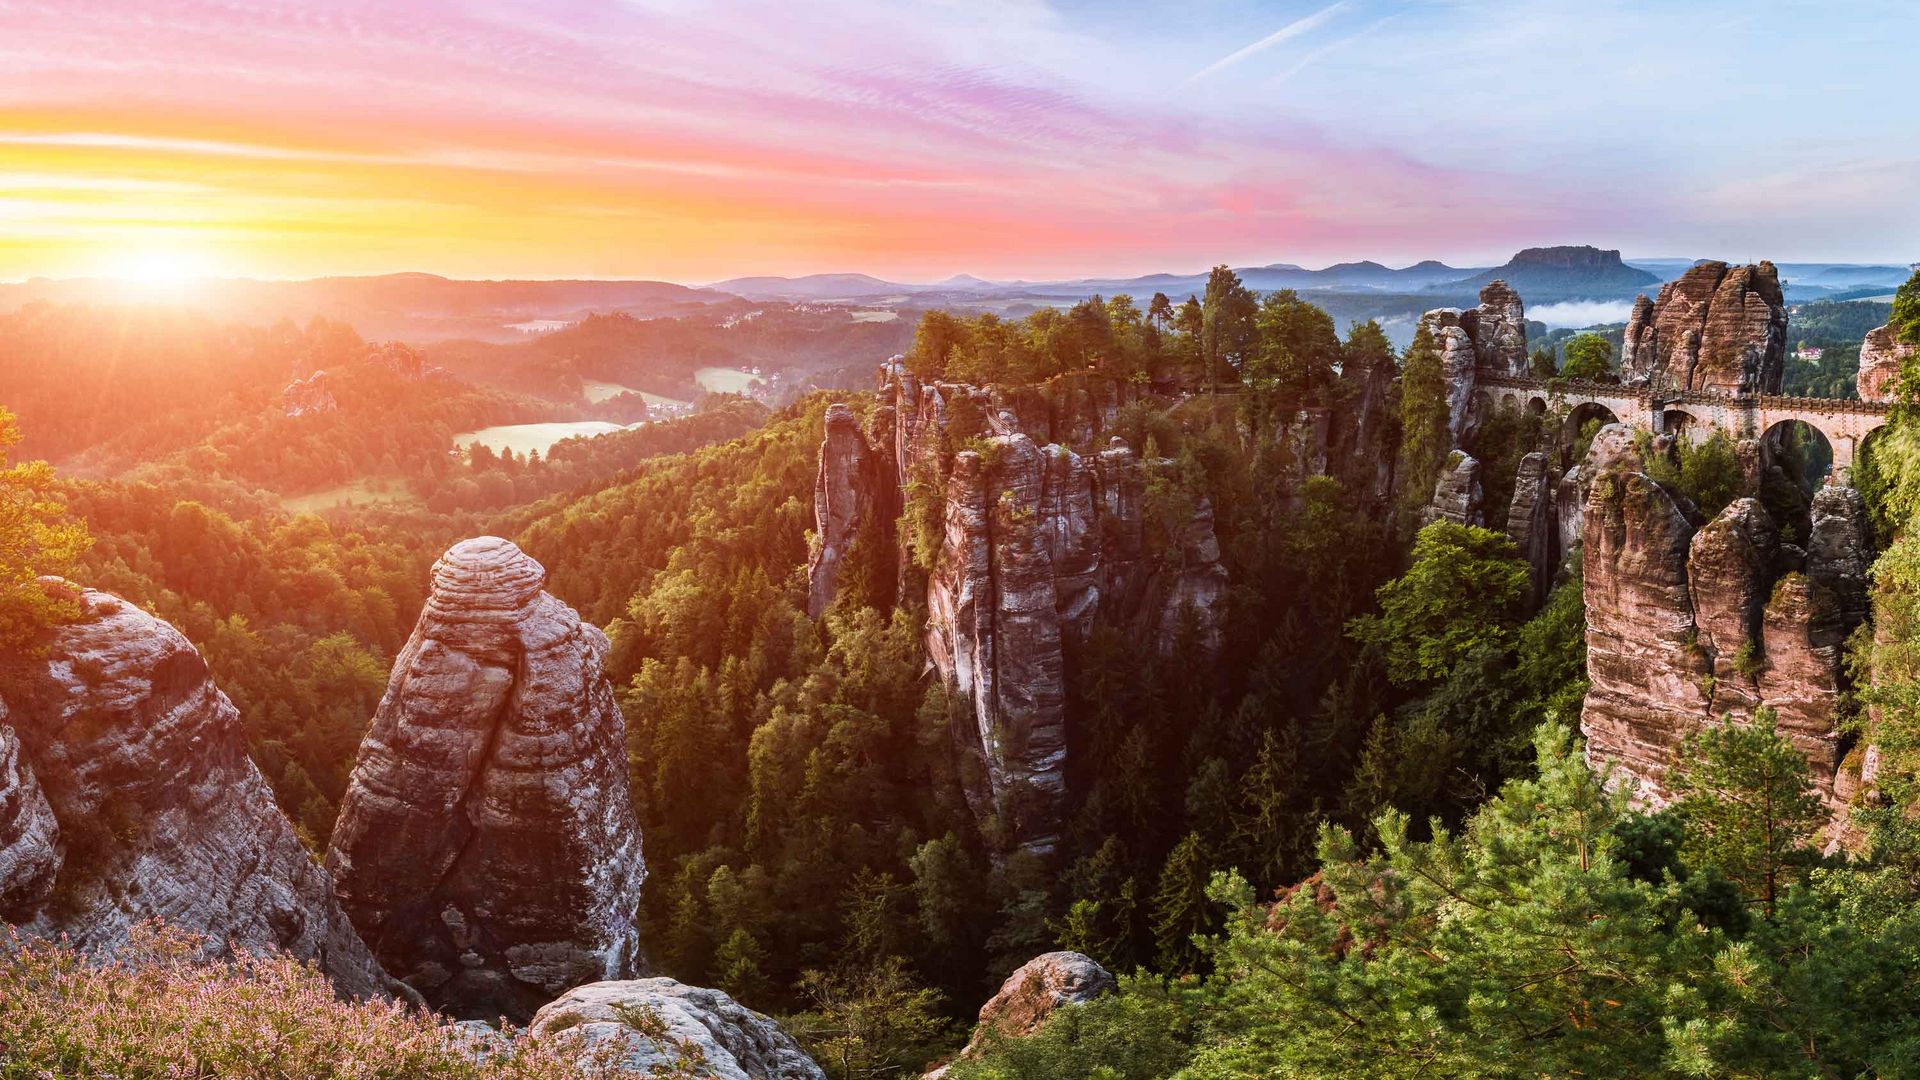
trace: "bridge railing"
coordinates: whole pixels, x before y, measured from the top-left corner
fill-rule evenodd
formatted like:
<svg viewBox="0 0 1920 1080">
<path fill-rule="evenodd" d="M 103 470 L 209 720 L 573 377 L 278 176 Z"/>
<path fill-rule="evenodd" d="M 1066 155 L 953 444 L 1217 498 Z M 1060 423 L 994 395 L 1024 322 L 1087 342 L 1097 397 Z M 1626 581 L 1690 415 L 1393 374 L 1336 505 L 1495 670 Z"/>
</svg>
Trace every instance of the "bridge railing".
<svg viewBox="0 0 1920 1080">
<path fill-rule="evenodd" d="M 1482 371 L 1476 373 L 1476 385 L 1538 391 L 1544 394 L 1567 394 L 1637 399 L 1650 405 L 1698 405 L 1740 410 L 1762 408 L 1778 410 L 1857 414 L 1883 416 L 1891 414 L 1892 403 L 1856 399 L 1771 395 L 1733 395 L 1699 391 L 1657 390 L 1651 387 L 1573 379 L 1555 379 Z"/>
</svg>

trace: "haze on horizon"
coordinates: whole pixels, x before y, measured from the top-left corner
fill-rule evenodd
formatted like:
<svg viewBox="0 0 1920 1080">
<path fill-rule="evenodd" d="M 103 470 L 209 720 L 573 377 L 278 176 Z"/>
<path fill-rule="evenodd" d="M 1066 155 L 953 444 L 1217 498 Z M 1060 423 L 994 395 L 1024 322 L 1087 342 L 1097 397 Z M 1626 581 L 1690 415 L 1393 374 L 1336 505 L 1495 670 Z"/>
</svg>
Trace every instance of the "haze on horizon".
<svg viewBox="0 0 1920 1080">
<path fill-rule="evenodd" d="M 1903 105 L 1919 10 L 1897 0 L 1809 3 L 1470 0 L 1146 3 L 1028 0 L 903 4 L 840 0 L 805 5 L 648 0 L 619 3 L 63 3 L 20 0 L 0 6 L 0 279 L 161 273 L 270 277 L 422 271 L 467 278 L 658 278 L 699 283 L 738 275 L 862 272 L 906 280 L 1115 276 L 1234 263 L 1442 260 L 1494 266 L 1520 246 L 1588 242 L 1638 255 L 1907 263 L 1920 256 L 1918 114 Z"/>
</svg>

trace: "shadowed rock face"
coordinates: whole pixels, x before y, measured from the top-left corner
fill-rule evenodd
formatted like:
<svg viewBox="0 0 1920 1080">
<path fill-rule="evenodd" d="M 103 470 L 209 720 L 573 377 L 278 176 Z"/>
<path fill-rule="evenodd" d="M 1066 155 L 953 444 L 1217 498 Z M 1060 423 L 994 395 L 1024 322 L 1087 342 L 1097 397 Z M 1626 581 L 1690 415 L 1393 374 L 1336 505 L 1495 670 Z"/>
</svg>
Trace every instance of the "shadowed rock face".
<svg viewBox="0 0 1920 1080">
<path fill-rule="evenodd" d="M 1480 466 L 1477 460 L 1461 451 L 1453 451 L 1439 476 L 1425 515 L 1427 522 L 1447 521 L 1457 524 L 1475 526 L 1482 524 L 1482 491 L 1479 478 Z"/>
<path fill-rule="evenodd" d="M 1711 721 L 1750 721 L 1762 707 L 1774 710 L 1778 730 L 1806 755 L 1817 790 L 1836 815 L 1845 805 L 1850 779 L 1838 775 L 1846 747 L 1835 716 L 1843 686 L 1842 642 L 1866 615 L 1865 589 L 1872 548 L 1864 504 L 1850 487 L 1826 487 L 1814 497 L 1808 553 L 1781 543 L 1781 528 L 1755 499 L 1739 499 L 1697 530 L 1684 508 L 1626 458 L 1593 479 L 1584 525 L 1589 691 L 1581 719 L 1591 759 L 1613 763 L 1646 804 L 1661 806 L 1672 797 L 1665 780 L 1675 753 L 1688 735 Z"/>
<path fill-rule="evenodd" d="M 1912 357 L 1915 350 L 1913 345 L 1896 339 L 1890 326 L 1882 326 L 1869 331 L 1863 341 L 1858 360 L 1857 393 L 1863 401 L 1891 401 L 1903 361 Z"/>
<path fill-rule="evenodd" d="M 333 881 L 302 846 L 246 752 L 237 710 L 211 682 L 202 657 L 176 629 L 110 594 L 84 590 L 82 620 L 51 632 L 43 653 L 0 652 L 0 916 L 35 933 L 66 936 L 85 949 L 109 952 L 125 943 L 133 925 L 156 918 L 207 938 L 210 946 L 281 950 L 315 963 L 341 993 L 364 997 L 382 992 L 389 983 L 333 897 Z"/>
<path fill-rule="evenodd" d="M 1776 268 L 1770 262 L 1738 267 L 1711 261 L 1695 265 L 1679 278 L 1662 286 L 1657 300 L 1638 299 L 1629 320 L 1622 351 L 1622 380 L 1631 386 L 1652 383 L 1685 390 L 1742 395 L 1779 393 L 1784 370 L 1787 317 Z"/>
<path fill-rule="evenodd" d="M 577 1039 L 583 1067 L 601 1062 L 595 1055 L 609 1055 L 622 1076 L 681 1075 L 672 1071 L 679 1058 L 678 1046 L 663 1046 L 626 1022 L 635 1010 L 650 1010 L 664 1023 L 669 1039 L 698 1048 L 707 1066 L 699 1075 L 717 1080 L 825 1080 L 825 1073 L 773 1019 L 744 1007 L 722 991 L 684 985 L 668 978 L 602 982 L 578 987 L 539 1009 L 527 1033 L 542 1040 Z"/>
<path fill-rule="evenodd" d="M 1550 455 L 1544 451 L 1533 451 L 1524 456 L 1517 467 L 1513 495 L 1505 525 L 1506 533 L 1528 564 L 1533 585 L 1533 603 L 1537 606 L 1546 599 L 1562 557 L 1556 502 L 1557 485 L 1550 469 Z"/>
<path fill-rule="evenodd" d="M 887 460 L 868 443 L 851 408 L 838 402 L 827 408 L 815 489 L 816 546 L 809 560 L 808 614 L 818 619 L 837 595 L 845 562 L 864 531 L 873 542 L 885 544 L 890 540 L 879 536 L 876 526 L 889 525 L 898 511 Z"/>
<path fill-rule="evenodd" d="M 644 870 L 639 829 L 628 787 L 624 722 L 602 669 L 607 638 L 543 590 L 544 569 L 507 540 L 483 537 L 456 544 L 433 568 L 433 589 L 363 743 L 327 857 L 343 906 L 385 965 L 437 1007 L 461 1017 L 525 1021 L 541 1003 L 580 983 L 631 975 L 638 964 L 637 908 Z"/>
</svg>

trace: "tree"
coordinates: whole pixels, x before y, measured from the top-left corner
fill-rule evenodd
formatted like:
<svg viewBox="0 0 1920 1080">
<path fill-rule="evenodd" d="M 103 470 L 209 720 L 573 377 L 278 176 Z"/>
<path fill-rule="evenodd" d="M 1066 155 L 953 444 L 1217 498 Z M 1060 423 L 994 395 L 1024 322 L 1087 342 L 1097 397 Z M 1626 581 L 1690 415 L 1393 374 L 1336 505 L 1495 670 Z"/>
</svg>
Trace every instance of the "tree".
<svg viewBox="0 0 1920 1080">
<path fill-rule="evenodd" d="M 85 525 L 70 519 L 61 499 L 52 467 L 42 460 L 8 465 L 8 451 L 22 439 L 12 413 L 0 406 L 0 647 L 23 645 L 43 627 L 80 617 L 78 599 L 64 590 L 43 586 L 37 579 L 45 575 L 61 576 L 69 572 L 92 543 Z"/>
<path fill-rule="evenodd" d="M 1205 961 L 1204 947 L 1194 939 L 1214 929 L 1215 915 L 1207 890 L 1212 869 L 1208 861 L 1204 844 L 1198 833 L 1189 833 L 1168 855 L 1152 903 L 1152 928 L 1158 951 L 1158 963 L 1163 971 L 1173 973 L 1197 971 Z"/>
<path fill-rule="evenodd" d="M 1163 292 L 1156 292 L 1151 299 L 1147 312 L 1147 317 L 1158 331 L 1164 332 L 1174 318 L 1174 309 L 1170 298 Z"/>
<path fill-rule="evenodd" d="M 1245 359 L 1256 337 L 1255 317 L 1257 308 L 1255 296 L 1232 270 L 1220 264 L 1210 271 L 1202 303 L 1203 317 L 1201 339 L 1202 360 L 1207 389 L 1211 393 L 1222 373 L 1222 365 L 1237 368 Z"/>
<path fill-rule="evenodd" d="M 1443 459 L 1451 448 L 1450 407 L 1440 353 L 1427 326 L 1422 322 L 1405 354 L 1400 395 L 1402 440 L 1397 475 L 1401 480 L 1401 516 L 1403 524 L 1411 521 L 1418 509 L 1430 501 Z"/>
<path fill-rule="evenodd" d="M 1682 851 L 1693 865 L 1712 865 L 1736 884 L 1771 917 L 1791 871 L 1806 864 L 1805 844 L 1824 819 L 1823 807 L 1812 789 L 1805 755 L 1776 731 L 1774 710 L 1761 708 L 1750 726 L 1727 722 L 1702 729 L 1685 739 L 1668 779 L 1687 836 Z"/>
<path fill-rule="evenodd" d="M 1583 333 L 1572 338 L 1565 347 L 1566 360 L 1560 371 L 1561 377 L 1591 381 L 1602 381 L 1610 377 L 1612 372 L 1612 346 L 1603 336 L 1590 333 Z"/>
<path fill-rule="evenodd" d="M 1532 586 L 1528 569 L 1512 542 L 1502 535 L 1482 528 L 1438 520 L 1422 529 L 1415 540 L 1412 565 L 1405 574 L 1378 589 L 1379 614 L 1359 617 L 1348 624 L 1351 637 L 1382 649 L 1390 680 L 1408 687 L 1444 677 L 1465 657 L 1480 648 L 1506 649 L 1524 617 Z"/>
<path fill-rule="evenodd" d="M 1557 367 L 1554 355 L 1551 350 L 1543 347 L 1534 350 L 1529 358 L 1529 374 L 1538 378 L 1553 378 L 1557 373 Z"/>
<path fill-rule="evenodd" d="M 935 1056 L 950 1024 L 940 1013 L 939 992 L 918 985 L 900 957 L 887 957 L 877 962 L 848 965 L 845 970 L 832 974 L 817 970 L 807 971 L 798 986 L 811 1009 L 788 1022 L 794 1035 L 834 1080 L 878 1080 L 885 1077 L 917 1074 L 923 1064 Z"/>
</svg>

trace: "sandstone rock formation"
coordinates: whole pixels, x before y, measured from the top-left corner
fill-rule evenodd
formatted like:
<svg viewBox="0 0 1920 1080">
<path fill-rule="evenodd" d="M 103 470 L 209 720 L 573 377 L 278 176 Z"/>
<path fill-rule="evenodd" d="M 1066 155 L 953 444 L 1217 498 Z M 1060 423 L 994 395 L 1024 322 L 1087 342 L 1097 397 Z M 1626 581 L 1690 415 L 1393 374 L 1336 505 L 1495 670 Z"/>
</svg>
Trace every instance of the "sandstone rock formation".
<svg viewBox="0 0 1920 1080">
<path fill-rule="evenodd" d="M 1623 383 L 1726 394 L 1778 394 L 1784 370 L 1787 316 L 1776 268 L 1770 262 L 1738 267 L 1711 261 L 1696 264 L 1676 280 L 1663 285 L 1656 301 L 1640 296 L 1630 317 L 1623 346 L 1621 372 Z"/>
<path fill-rule="evenodd" d="M 1451 443 L 1457 447 L 1470 431 L 1478 356 L 1473 339 L 1462 324 L 1462 314 L 1459 309 L 1444 308 L 1425 312 L 1421 321 L 1439 354 L 1448 407 L 1448 430 Z"/>
<path fill-rule="evenodd" d="M 84 949 L 112 952 L 138 923 L 156 918 L 205 937 L 213 948 L 277 949 L 314 962 L 342 993 L 363 997 L 385 991 L 388 981 L 334 899 L 332 878 L 310 858 L 247 752 L 237 710 L 212 683 L 202 657 L 176 629 L 114 596 L 83 590 L 81 620 L 51 631 L 43 649 L 0 652 L 0 915 L 33 933 L 66 936 Z"/>
<path fill-rule="evenodd" d="M 1529 357 L 1524 306 L 1519 295 L 1503 280 L 1496 279 L 1481 289 L 1479 307 L 1462 312 L 1461 323 L 1472 341 L 1480 367 L 1502 374 L 1521 375 L 1527 374 Z"/>
<path fill-rule="evenodd" d="M 723 1080 L 825 1080 L 825 1073 L 773 1019 L 746 1008 L 721 991 L 684 985 L 666 977 L 627 981 L 600 982 L 578 987 L 539 1009 L 529 1026 L 529 1034 L 540 1039 L 578 1039 L 583 1065 L 606 1060 L 595 1055 L 611 1055 L 613 1067 L 636 1076 L 682 1075 L 672 1070 L 682 1057 L 677 1045 L 664 1046 L 634 1025 L 657 1018 L 668 1039 L 697 1048 L 706 1066 L 697 1075 Z"/>
<path fill-rule="evenodd" d="M 482 537 L 455 544 L 434 567 L 432 591 L 364 740 L 327 856 L 343 906 L 386 967 L 437 1007 L 460 1017 L 525 1020 L 543 1002 L 581 983 L 633 975 L 640 949 L 635 921 L 644 869 L 639 829 L 629 793 L 624 722 L 602 668 L 608 641 L 601 632 L 543 590 L 544 568 L 505 539 Z"/>
<path fill-rule="evenodd" d="M 1482 524 L 1482 493 L 1479 461 L 1457 449 L 1450 454 L 1439 475 L 1425 515 L 1427 521 L 1449 521 L 1456 524 L 1477 526 Z"/>
<path fill-rule="evenodd" d="M 818 618 L 837 596 L 843 567 L 855 544 L 863 538 L 874 547 L 891 546 L 891 538 L 880 533 L 897 516 L 897 488 L 886 459 L 870 446 L 850 406 L 837 402 L 826 409 L 823 439 L 819 454 L 814 503 L 816 522 L 815 547 L 809 559 L 808 615 Z M 877 558 L 879 551 L 867 552 Z"/>
<path fill-rule="evenodd" d="M 1857 391 L 1862 401 L 1891 401 L 1902 363 L 1914 356 L 1915 346 L 1896 339 L 1890 326 L 1882 326 L 1869 331 L 1863 341 L 1858 358 Z"/>
<path fill-rule="evenodd" d="M 1182 525 L 1167 536 L 1148 526 L 1144 498 L 1149 476 L 1171 463 L 1144 460 L 1116 437 L 1099 450 L 1084 437 L 1111 432 L 1120 407 L 1137 392 L 1104 378 L 1062 376 L 1038 387 L 985 389 L 952 383 L 923 384 L 896 365 L 887 370 L 883 391 L 891 390 L 896 484 L 918 500 L 933 499 L 941 509 L 934 536 L 902 538 L 902 544 L 931 547 L 926 579 L 928 655 L 945 682 L 971 705 L 972 721 L 956 734 L 982 780 L 968 790 L 978 811 L 1002 813 L 1022 847 L 1040 854 L 1053 849 L 1064 816 L 1068 654 L 1100 622 L 1167 650 L 1191 630 L 1203 653 L 1217 650 L 1227 583 L 1208 502 L 1199 496 Z"/>
<path fill-rule="evenodd" d="M 1517 467 L 1513 494 L 1505 525 L 1506 534 L 1528 564 L 1533 587 L 1533 603 L 1536 607 L 1546 599 L 1562 557 L 1556 501 L 1557 487 L 1550 465 L 1551 455 L 1545 451 L 1534 451 L 1524 456 Z"/>
<path fill-rule="evenodd" d="M 1040 955 L 1013 972 L 980 1011 L 975 1031 L 959 1058 L 975 1055 L 990 1031 L 1013 1038 L 1029 1035 L 1038 1030 L 1059 1008 L 1086 1003 L 1119 990 L 1116 978 L 1093 959 L 1079 952 L 1061 951 Z M 946 1075 L 945 1067 L 928 1074 L 929 1080 Z"/>
<path fill-rule="evenodd" d="M 1621 457 L 1593 479 L 1584 529 L 1589 691 L 1581 719 L 1592 759 L 1613 763 L 1648 805 L 1663 805 L 1672 795 L 1664 782 L 1674 754 L 1689 733 L 1724 718 L 1748 722 L 1763 708 L 1775 711 L 1778 729 L 1807 756 L 1817 790 L 1833 811 L 1844 807 L 1847 786 L 1837 776 L 1847 744 L 1834 719 L 1845 679 L 1841 644 L 1865 615 L 1865 572 L 1873 556 L 1867 516 L 1857 491 L 1830 486 L 1815 496 L 1808 553 L 1781 542 L 1782 528 L 1755 499 L 1737 499 L 1710 522 L 1700 523 L 1690 505 L 1675 499 L 1643 472 L 1631 457 Z"/>
</svg>

